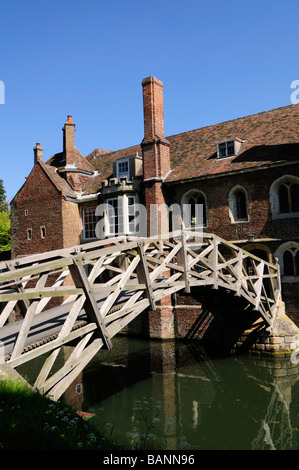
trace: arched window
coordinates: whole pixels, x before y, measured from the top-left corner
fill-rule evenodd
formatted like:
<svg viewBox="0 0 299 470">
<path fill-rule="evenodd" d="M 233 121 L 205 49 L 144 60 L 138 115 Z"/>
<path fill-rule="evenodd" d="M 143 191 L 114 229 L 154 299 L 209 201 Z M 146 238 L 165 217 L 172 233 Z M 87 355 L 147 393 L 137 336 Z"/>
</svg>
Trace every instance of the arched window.
<svg viewBox="0 0 299 470">
<path fill-rule="evenodd" d="M 299 184 L 292 182 L 285 182 L 280 185 L 278 190 L 279 200 L 279 205 L 280 213 L 290 213 L 299 211 Z"/>
<path fill-rule="evenodd" d="M 240 221 L 241 222 L 248 221 L 248 198 L 247 191 L 243 187 L 238 185 L 234 187 L 230 190 L 228 200 L 229 204 L 230 216 L 232 223 Z"/>
<path fill-rule="evenodd" d="M 287 250 L 283 253 L 283 255 L 284 275 L 289 276 L 295 276 L 293 277 L 299 276 L 299 250 L 295 250 L 295 248 L 292 248 Z"/>
<path fill-rule="evenodd" d="M 240 190 L 238 190 L 235 195 L 236 199 L 237 219 L 240 220 L 247 220 L 247 206 L 246 195 L 244 191 Z"/>
<path fill-rule="evenodd" d="M 283 280 L 298 278 L 299 280 L 299 243 L 293 242 L 287 242 L 280 246 L 276 252 L 275 251 L 275 255 L 278 259 L 280 265 L 281 273 Z"/>
<path fill-rule="evenodd" d="M 207 226 L 207 206 L 206 199 L 205 195 L 201 192 L 197 190 L 191 190 L 184 195 L 182 199 L 182 214 L 185 226 L 189 226 L 193 227 L 198 226 Z"/>
<path fill-rule="evenodd" d="M 294 176 L 289 175 L 285 175 L 277 180 L 271 185 L 270 192 L 270 202 L 272 214 L 272 218 L 299 217 L 299 178 Z"/>
</svg>

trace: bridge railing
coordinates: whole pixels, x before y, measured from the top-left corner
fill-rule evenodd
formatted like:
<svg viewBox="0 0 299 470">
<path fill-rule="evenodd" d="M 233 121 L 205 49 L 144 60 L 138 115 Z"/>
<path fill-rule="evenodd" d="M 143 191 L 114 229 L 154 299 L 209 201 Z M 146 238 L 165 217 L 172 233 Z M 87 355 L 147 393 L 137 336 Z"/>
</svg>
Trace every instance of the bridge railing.
<svg viewBox="0 0 299 470">
<path fill-rule="evenodd" d="M 201 234 L 200 238 L 190 230 L 153 238 L 120 237 L 16 259 L 0 263 L 0 301 L 4 307 L 0 315 L 0 338 L 5 344 L 5 364 L 11 370 L 32 359 L 43 354 L 49 354 L 35 382 L 35 386 L 58 398 L 101 347 L 111 349 L 113 337 L 145 309 L 155 310 L 157 302 L 163 298 L 181 290 L 188 292 L 193 288 L 201 286 L 227 289 L 244 298 L 258 311 L 271 327 L 280 297 L 280 285 L 279 266 L 271 264 L 212 234 Z M 63 345 L 75 340 L 77 344 L 72 354 L 63 367 L 49 376 Z M 23 314 L 23 320 L 7 325 L 8 317 L 17 309 Z"/>
</svg>

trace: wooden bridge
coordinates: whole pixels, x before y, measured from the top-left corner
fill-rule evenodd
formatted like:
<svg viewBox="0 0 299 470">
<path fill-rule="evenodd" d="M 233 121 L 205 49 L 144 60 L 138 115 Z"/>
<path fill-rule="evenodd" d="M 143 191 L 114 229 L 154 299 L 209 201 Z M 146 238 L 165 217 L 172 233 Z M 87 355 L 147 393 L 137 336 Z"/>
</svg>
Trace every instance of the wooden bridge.
<svg viewBox="0 0 299 470">
<path fill-rule="evenodd" d="M 0 263 L 0 301 L 3 308 L 0 314 L 0 372 L 18 377 L 17 367 L 37 357 L 45 359 L 34 385 L 39 390 L 57 400 L 101 348 L 112 348 L 111 339 L 142 312 L 146 309 L 155 310 L 157 302 L 163 298 L 181 290 L 189 292 L 198 286 L 211 286 L 215 289 L 223 288 L 245 298 L 254 310 L 258 311 L 268 325 L 272 326 L 280 298 L 280 276 L 278 264 L 273 265 L 212 234 L 200 234 L 201 239 L 197 240 L 193 231 L 184 231 L 170 234 L 163 238 L 148 238 L 122 237 L 90 243 L 69 248 L 16 259 Z M 62 366 L 57 358 L 62 347 L 70 343 L 75 345 L 71 355 Z M 23 314 L 23 319 L 8 324 L 8 317 L 18 307 Z"/>
</svg>

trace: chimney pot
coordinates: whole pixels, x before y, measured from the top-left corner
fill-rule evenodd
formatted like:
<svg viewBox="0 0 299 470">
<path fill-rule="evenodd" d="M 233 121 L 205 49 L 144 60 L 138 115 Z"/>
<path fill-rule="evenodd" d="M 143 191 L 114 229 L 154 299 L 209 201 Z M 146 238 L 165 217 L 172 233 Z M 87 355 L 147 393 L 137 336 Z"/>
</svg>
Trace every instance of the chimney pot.
<svg viewBox="0 0 299 470">
<path fill-rule="evenodd" d="M 43 162 L 43 149 L 40 145 L 40 143 L 36 143 L 36 145 L 33 150 L 34 150 L 34 164 L 38 162 Z"/>
<path fill-rule="evenodd" d="M 70 157 L 71 159 L 71 154 L 72 154 L 75 148 L 75 124 L 72 119 L 72 115 L 68 115 L 65 124 L 63 128 L 63 152 L 65 156 L 66 162 L 66 164 L 71 163 L 73 162 L 69 161 Z"/>
</svg>

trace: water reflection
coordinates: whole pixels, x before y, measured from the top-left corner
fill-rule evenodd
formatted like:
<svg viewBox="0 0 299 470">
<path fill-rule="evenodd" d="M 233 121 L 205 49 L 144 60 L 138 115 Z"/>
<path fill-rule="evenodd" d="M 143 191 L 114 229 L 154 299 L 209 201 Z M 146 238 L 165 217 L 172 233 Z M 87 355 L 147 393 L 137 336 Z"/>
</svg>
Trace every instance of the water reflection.
<svg viewBox="0 0 299 470">
<path fill-rule="evenodd" d="M 100 430 L 105 430 L 107 435 L 111 434 L 129 448 L 140 447 L 164 449 L 188 448 L 193 449 L 265 450 L 272 449 L 282 450 L 299 449 L 298 394 L 299 368 L 287 359 L 282 360 L 251 358 L 246 356 L 230 357 L 214 357 L 197 343 L 152 342 L 121 337 L 113 339 L 113 351 L 100 351 L 97 356 L 71 386 L 63 398 L 77 409 L 95 413 L 94 421 Z"/>
</svg>

